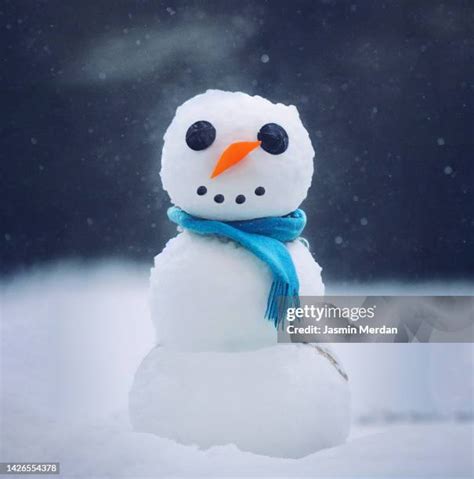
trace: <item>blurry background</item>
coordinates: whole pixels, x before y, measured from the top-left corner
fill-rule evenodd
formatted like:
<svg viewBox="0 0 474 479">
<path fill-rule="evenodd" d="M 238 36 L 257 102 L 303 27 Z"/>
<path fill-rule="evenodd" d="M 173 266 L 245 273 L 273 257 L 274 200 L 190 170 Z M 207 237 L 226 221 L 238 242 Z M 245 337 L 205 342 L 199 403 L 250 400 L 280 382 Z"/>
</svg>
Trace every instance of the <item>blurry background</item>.
<svg viewBox="0 0 474 479">
<path fill-rule="evenodd" d="M 472 215 L 474 174 L 473 141 L 474 6 L 471 1 L 259 1 L 60 1 L 2 1 L 0 9 L 1 61 L 1 136 L 0 163 L 3 198 L 1 202 L 1 267 L 3 274 L 60 258 L 107 258 L 140 260 L 148 265 L 176 230 L 165 218 L 169 201 L 159 181 L 161 138 L 179 103 L 209 88 L 240 90 L 298 106 L 316 149 L 316 174 L 305 206 L 309 219 L 306 235 L 329 283 L 399 280 L 465 280 L 474 278 L 474 223 Z"/>
</svg>

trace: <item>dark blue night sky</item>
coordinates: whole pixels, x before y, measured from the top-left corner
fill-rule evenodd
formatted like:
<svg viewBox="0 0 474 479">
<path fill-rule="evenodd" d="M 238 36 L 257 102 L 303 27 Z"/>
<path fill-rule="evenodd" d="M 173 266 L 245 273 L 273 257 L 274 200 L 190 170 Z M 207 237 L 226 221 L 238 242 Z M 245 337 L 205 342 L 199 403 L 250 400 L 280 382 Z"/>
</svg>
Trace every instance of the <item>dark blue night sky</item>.
<svg viewBox="0 0 474 479">
<path fill-rule="evenodd" d="M 474 156 L 474 3 L 470 1 L 184 1 L 11 1 L 0 2 L 1 58 L 1 266 L 4 274 L 61 258 L 126 258 L 150 263 L 176 229 L 165 219 L 169 202 L 159 183 L 161 138 L 177 106 L 186 99 L 209 88 L 240 90 L 298 106 L 316 149 L 316 172 L 305 208 L 309 221 L 305 233 L 328 282 L 453 280 L 474 279 L 474 227 L 473 212 Z"/>
</svg>

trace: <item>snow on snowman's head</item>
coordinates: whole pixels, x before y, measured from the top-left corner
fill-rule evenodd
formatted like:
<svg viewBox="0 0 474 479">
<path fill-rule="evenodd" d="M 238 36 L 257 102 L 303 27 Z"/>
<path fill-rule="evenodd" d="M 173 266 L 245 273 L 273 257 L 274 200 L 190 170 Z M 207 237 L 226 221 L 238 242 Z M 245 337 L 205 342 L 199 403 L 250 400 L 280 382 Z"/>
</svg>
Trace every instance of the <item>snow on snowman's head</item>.
<svg viewBox="0 0 474 479">
<path fill-rule="evenodd" d="M 297 209 L 305 198 L 312 179 L 314 151 L 308 133 L 302 124 L 296 107 L 272 103 L 264 98 L 243 93 L 209 90 L 205 93 L 195 96 L 178 108 L 174 117 L 164 136 L 161 176 L 164 188 L 168 193 L 172 202 L 190 214 L 203 218 L 232 221 L 285 215 Z"/>
</svg>

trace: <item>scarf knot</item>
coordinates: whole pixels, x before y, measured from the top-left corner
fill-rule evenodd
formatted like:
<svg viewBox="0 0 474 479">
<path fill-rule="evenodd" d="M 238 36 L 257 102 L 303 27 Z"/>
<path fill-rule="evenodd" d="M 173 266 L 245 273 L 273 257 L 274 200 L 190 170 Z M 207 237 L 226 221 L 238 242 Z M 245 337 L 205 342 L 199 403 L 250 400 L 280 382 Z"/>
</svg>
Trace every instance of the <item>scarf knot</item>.
<svg viewBox="0 0 474 479">
<path fill-rule="evenodd" d="M 266 264 L 272 273 L 273 281 L 269 292 L 265 317 L 272 321 L 277 328 L 283 321 L 287 308 L 299 306 L 299 282 L 294 264 L 285 243 L 297 239 L 305 227 L 306 221 L 306 215 L 302 210 L 298 209 L 288 215 L 280 217 L 271 217 L 239 221 L 225 221 L 209 220 L 193 216 L 177 207 L 171 207 L 168 211 L 168 217 L 174 223 L 197 234 L 226 237 L 238 243 Z"/>
</svg>

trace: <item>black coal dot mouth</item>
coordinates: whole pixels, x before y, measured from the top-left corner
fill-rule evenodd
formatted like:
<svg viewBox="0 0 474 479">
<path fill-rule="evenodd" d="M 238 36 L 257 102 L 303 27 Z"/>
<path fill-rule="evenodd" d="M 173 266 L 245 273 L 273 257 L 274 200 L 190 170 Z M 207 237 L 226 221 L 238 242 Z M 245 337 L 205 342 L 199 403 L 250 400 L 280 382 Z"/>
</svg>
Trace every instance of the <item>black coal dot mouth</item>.
<svg viewBox="0 0 474 479">
<path fill-rule="evenodd" d="M 206 186 L 202 185 L 196 189 L 196 194 L 199 196 L 203 196 L 207 194 L 208 190 Z M 238 194 L 235 198 L 235 203 L 240 205 L 245 203 L 247 199 L 244 194 Z M 224 203 L 225 199 L 225 195 L 218 193 L 213 198 L 216 203 L 220 204 Z M 256 196 L 262 196 L 267 192 L 263 186 L 258 186 L 254 192 Z"/>
</svg>

